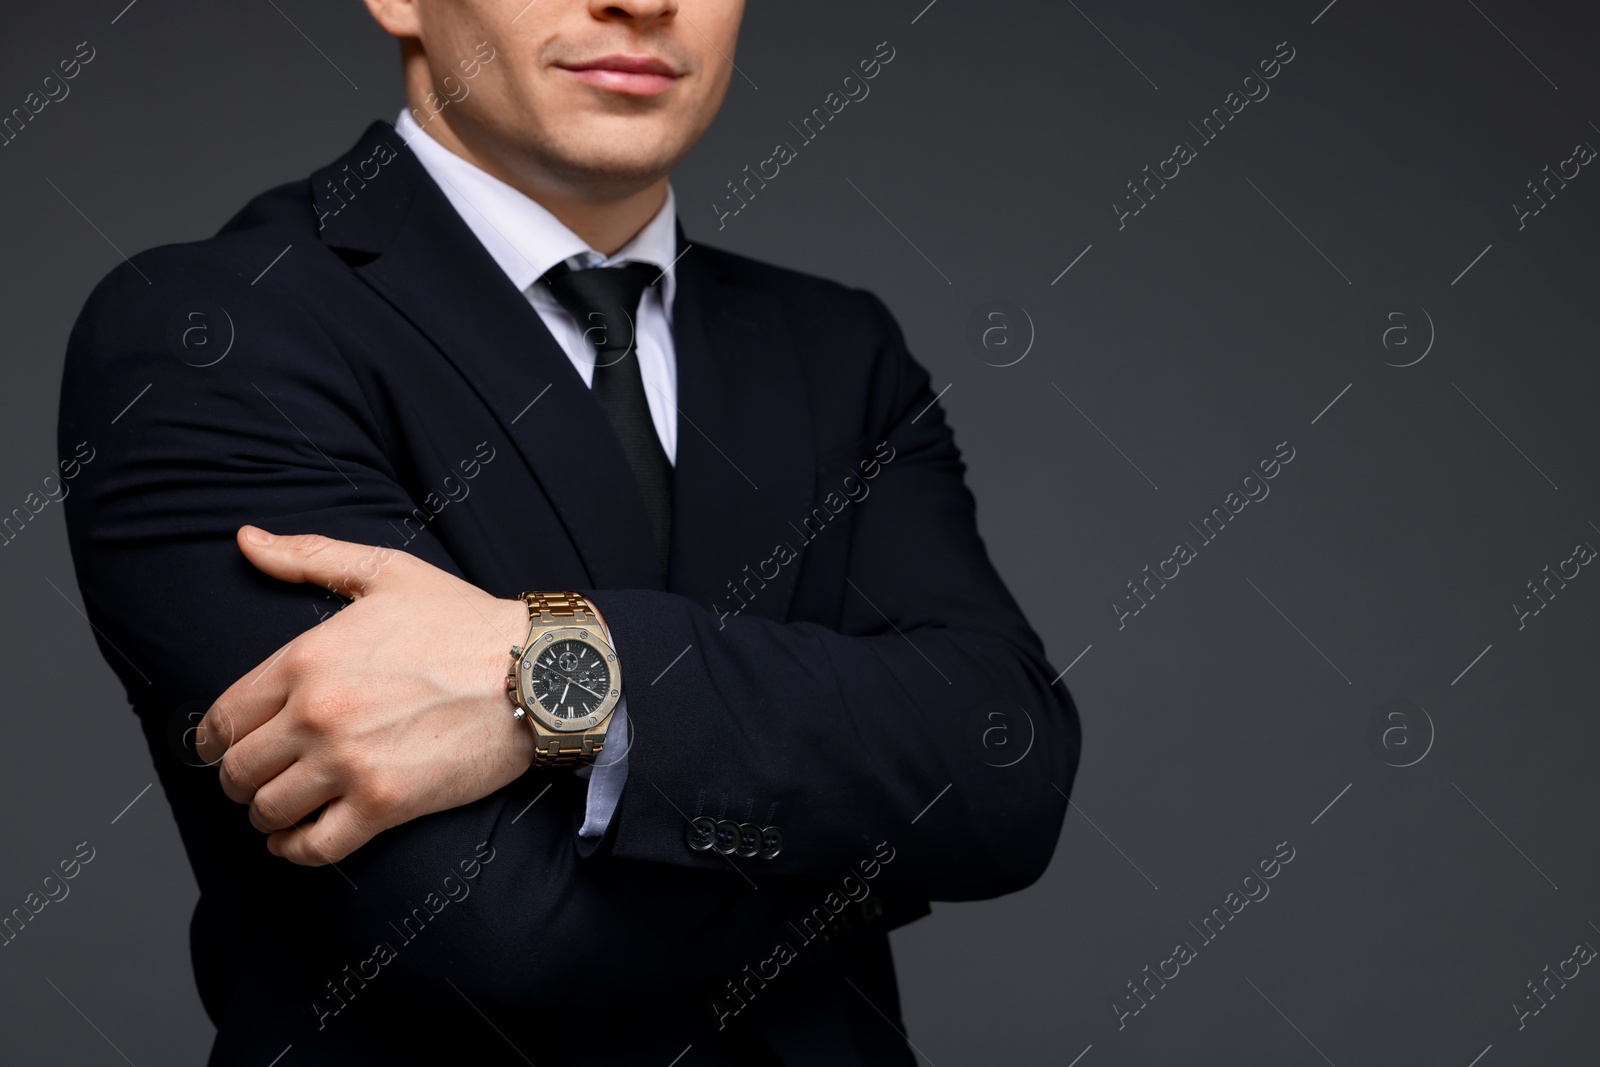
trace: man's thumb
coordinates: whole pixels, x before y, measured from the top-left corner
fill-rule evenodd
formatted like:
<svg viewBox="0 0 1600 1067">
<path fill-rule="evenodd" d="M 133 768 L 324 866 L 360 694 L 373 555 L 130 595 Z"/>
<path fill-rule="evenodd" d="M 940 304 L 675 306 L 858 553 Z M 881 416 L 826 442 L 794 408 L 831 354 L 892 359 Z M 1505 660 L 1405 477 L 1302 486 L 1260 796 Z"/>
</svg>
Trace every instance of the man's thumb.
<svg viewBox="0 0 1600 1067">
<path fill-rule="evenodd" d="M 371 591 L 373 582 L 382 568 L 395 554 L 391 549 L 341 541 L 316 534 L 275 535 L 257 527 L 246 525 L 238 530 L 237 542 L 243 554 L 256 568 L 272 577 L 287 582 L 317 584 L 347 597 L 358 597 Z"/>
</svg>

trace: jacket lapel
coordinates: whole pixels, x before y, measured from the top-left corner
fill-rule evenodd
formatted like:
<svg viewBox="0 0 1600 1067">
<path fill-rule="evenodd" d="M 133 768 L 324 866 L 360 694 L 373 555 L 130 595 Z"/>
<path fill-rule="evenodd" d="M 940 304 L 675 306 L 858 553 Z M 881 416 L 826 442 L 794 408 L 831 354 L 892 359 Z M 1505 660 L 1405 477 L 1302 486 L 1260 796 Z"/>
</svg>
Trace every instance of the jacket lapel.
<svg viewBox="0 0 1600 1067">
<path fill-rule="evenodd" d="M 515 446 L 561 519 L 596 588 L 662 588 L 647 514 L 619 441 L 597 401 L 523 294 L 516 290 L 389 124 L 376 121 L 348 155 L 312 176 L 325 243 L 346 253 L 359 275 L 428 338 L 467 380 Z M 801 548 L 796 528 L 812 505 L 814 453 L 803 379 L 777 301 L 724 275 L 718 254 L 690 248 L 678 261 L 673 323 L 679 411 L 668 588 L 710 609 L 782 620 L 790 603 L 800 562 L 778 547 Z M 328 183 L 347 190 L 350 172 L 371 173 L 376 158 L 379 170 L 353 197 L 335 202 Z"/>
<path fill-rule="evenodd" d="M 813 429 L 798 358 L 775 298 L 746 288 L 723 272 L 727 258 L 689 247 L 678 263 L 673 327 L 678 368 L 679 421 L 674 493 L 670 588 L 713 610 L 784 620 L 793 594 L 800 561 L 778 548 L 785 544 L 796 553 L 804 544 L 795 527 L 809 514 L 814 487 Z M 680 227 L 679 247 L 687 247 Z"/>
<path fill-rule="evenodd" d="M 647 513 L 616 434 L 585 383 L 522 293 L 518 292 L 388 123 L 373 123 L 351 154 L 313 177 L 314 192 L 351 160 L 370 158 L 384 142 L 397 154 L 357 196 L 325 223 L 324 242 L 372 257 L 356 267 L 358 274 L 436 345 L 479 395 L 539 482 L 584 562 L 594 587 L 661 588 Z"/>
</svg>

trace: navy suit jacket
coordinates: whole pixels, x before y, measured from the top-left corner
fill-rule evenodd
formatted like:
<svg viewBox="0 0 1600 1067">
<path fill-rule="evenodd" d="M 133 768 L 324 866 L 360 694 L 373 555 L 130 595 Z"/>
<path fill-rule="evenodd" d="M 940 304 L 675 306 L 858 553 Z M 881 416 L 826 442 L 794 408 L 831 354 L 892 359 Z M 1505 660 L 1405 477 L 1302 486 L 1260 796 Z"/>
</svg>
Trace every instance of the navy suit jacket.
<svg viewBox="0 0 1600 1067">
<path fill-rule="evenodd" d="M 719 1064 L 909 1064 L 886 931 L 927 913 L 929 901 L 992 898 L 1035 882 L 1055 850 L 1080 749 L 1076 710 L 1028 623 L 988 559 L 946 416 L 886 307 L 873 295 L 696 244 L 680 258 L 674 320 L 681 426 L 674 474 L 670 569 L 663 588 L 644 505 L 609 421 L 546 329 L 387 123 L 374 123 L 350 152 L 310 178 L 261 194 L 210 240 L 152 249 L 113 271 L 90 296 L 69 340 L 59 418 L 61 450 L 94 449 L 65 504 L 78 580 L 104 653 L 137 711 L 201 890 L 190 938 L 200 995 L 219 1031 L 212 1064 L 263 1063 L 292 1043 L 294 1063 L 407 1061 L 436 1046 L 467 1063 L 612 1064 Z M 244 561 L 233 540 L 241 523 L 403 549 L 504 598 L 528 589 L 580 589 L 603 607 L 621 660 L 634 736 L 625 792 L 604 838 L 579 839 L 586 785 L 569 771 L 535 771 L 477 802 L 390 829 L 334 867 L 304 868 L 277 859 L 194 754 L 186 732 L 227 685 L 343 605 L 325 590 L 266 579 Z M 777 827 L 781 853 L 748 859 L 689 847 L 694 818 Z"/>
</svg>

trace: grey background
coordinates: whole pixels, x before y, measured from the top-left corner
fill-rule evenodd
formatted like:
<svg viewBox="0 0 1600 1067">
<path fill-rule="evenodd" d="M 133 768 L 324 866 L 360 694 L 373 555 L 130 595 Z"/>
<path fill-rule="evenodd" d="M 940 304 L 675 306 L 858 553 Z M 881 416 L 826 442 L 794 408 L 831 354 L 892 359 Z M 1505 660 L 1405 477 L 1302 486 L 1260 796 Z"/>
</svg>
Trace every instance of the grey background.
<svg viewBox="0 0 1600 1067">
<path fill-rule="evenodd" d="M 1581 940 L 1600 944 L 1593 669 L 1600 582 L 1588 567 L 1520 631 L 1512 603 L 1582 540 L 1598 546 L 1595 293 L 1599 176 L 1587 168 L 1520 231 L 1511 204 L 1580 140 L 1600 145 L 1593 7 L 1484 0 L 1081 4 L 815 1 L 752 8 L 724 115 L 674 181 L 690 237 L 874 289 L 894 308 L 957 427 L 988 546 L 1081 706 L 1086 754 L 1054 865 L 1036 886 L 1004 900 L 948 906 L 894 936 L 910 1038 L 932 1064 L 1336 1063 L 1545 1064 L 1593 1061 L 1600 978 L 1582 973 L 1519 1032 L 1511 1005 Z M 0 112 L 8 112 L 85 38 L 97 57 L 0 157 L 5 385 L 0 391 L 0 512 L 10 512 L 50 471 L 62 346 L 85 295 L 122 253 L 209 234 L 257 190 L 307 174 L 400 104 L 395 49 L 353 1 L 98 0 L 9 6 L 0 20 Z M 196 891 L 145 747 L 81 614 L 57 504 L 0 551 L 0 622 L 9 707 L 0 724 L 0 913 L 12 909 L 85 839 L 96 858 L 0 957 L 0 1061 L 201 1063 L 212 1039 L 187 966 L 187 922 Z M 719 233 L 710 202 L 886 39 L 897 54 L 870 88 Z M 1294 62 L 1121 231 L 1110 204 L 1285 39 Z M 1296 459 L 1124 629 L 1109 605 L 1179 540 L 1283 440 Z M 1210 945 L 1189 930 L 1283 840 L 1296 858 Z M 1121 1030 L 1111 1004 L 1186 939 L 1196 958 Z M 1387 747 L 1373 744 L 1372 716 L 1394 699 L 1417 706 Z M 970 324 L 1003 304 L 1012 310 L 986 351 Z"/>
</svg>

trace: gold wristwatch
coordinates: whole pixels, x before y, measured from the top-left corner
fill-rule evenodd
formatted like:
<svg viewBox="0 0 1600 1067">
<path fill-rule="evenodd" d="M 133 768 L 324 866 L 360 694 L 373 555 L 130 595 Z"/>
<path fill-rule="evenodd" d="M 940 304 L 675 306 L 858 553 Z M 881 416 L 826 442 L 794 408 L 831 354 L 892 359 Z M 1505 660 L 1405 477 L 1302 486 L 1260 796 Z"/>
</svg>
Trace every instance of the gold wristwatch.
<svg viewBox="0 0 1600 1067">
<path fill-rule="evenodd" d="M 564 766 L 591 763 L 602 750 L 610 718 L 621 697 L 622 682 L 618 657 L 590 603 L 576 592 L 524 592 L 520 598 L 529 606 L 530 628 L 524 644 L 511 650 L 512 664 L 507 675 L 507 689 L 515 706 L 514 717 L 529 724 L 538 742 L 533 766 Z"/>
</svg>

